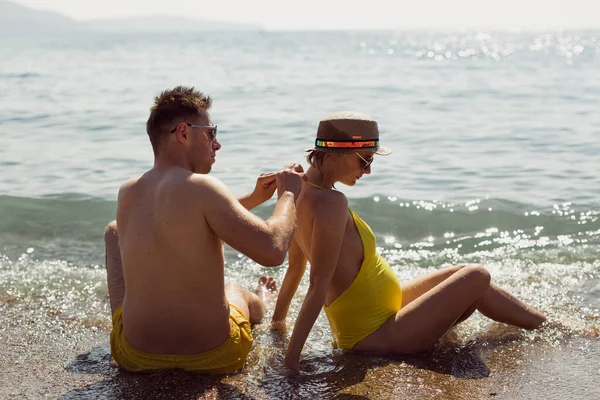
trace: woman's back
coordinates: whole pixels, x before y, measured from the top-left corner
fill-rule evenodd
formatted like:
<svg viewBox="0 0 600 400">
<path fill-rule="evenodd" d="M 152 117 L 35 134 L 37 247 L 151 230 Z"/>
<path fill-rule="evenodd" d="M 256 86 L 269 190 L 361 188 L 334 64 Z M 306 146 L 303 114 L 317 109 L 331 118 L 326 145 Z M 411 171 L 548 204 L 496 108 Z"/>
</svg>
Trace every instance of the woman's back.
<svg viewBox="0 0 600 400">
<path fill-rule="evenodd" d="M 294 238 L 312 266 L 315 229 L 319 229 L 319 220 L 322 215 L 331 215 L 340 202 L 348 202 L 341 192 L 324 189 L 305 183 L 297 202 L 297 225 Z M 350 212 L 346 211 L 347 218 L 337 265 L 327 291 L 325 305 L 332 304 L 352 283 L 358 274 L 363 262 L 364 249 L 361 239 Z M 324 240 L 330 240 L 335 238 L 327 237 Z"/>
<path fill-rule="evenodd" d="M 352 348 L 356 343 L 376 330 L 383 322 L 400 309 L 402 302 L 402 294 L 398 280 L 390 268 L 377 252 L 375 238 L 369 226 L 355 213 L 348 208 L 346 224 L 336 267 L 328 288 L 324 306 L 333 334 L 339 347 L 344 348 Z M 310 262 L 315 246 L 323 246 L 323 242 L 315 243 L 314 239 L 321 228 L 314 220 L 323 214 L 328 215 L 334 212 L 333 207 L 340 207 L 336 197 L 342 196 L 346 205 L 347 201 L 342 193 L 331 190 L 327 190 L 309 182 L 304 186 L 297 205 L 297 228 L 295 238 Z M 325 241 L 330 241 L 334 248 L 335 238 L 325 236 Z"/>
</svg>

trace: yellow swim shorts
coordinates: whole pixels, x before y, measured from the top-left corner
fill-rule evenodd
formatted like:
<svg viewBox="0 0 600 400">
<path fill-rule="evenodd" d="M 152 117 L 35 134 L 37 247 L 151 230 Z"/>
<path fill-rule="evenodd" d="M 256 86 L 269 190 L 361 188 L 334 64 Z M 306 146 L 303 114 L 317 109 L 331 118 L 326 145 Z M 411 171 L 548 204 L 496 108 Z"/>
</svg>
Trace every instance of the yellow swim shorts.
<svg viewBox="0 0 600 400">
<path fill-rule="evenodd" d="M 143 352 L 133 347 L 125 337 L 122 320 L 122 304 L 117 308 L 112 316 L 113 328 L 110 335 L 111 353 L 114 360 L 122 367 L 130 371 L 138 372 L 142 371 L 146 372 L 169 369 L 182 369 L 188 371 L 207 373 L 232 373 L 242 368 L 253 342 L 251 331 L 251 324 L 236 306 L 230 304 L 230 335 L 220 346 L 199 354 L 154 354 Z"/>
</svg>

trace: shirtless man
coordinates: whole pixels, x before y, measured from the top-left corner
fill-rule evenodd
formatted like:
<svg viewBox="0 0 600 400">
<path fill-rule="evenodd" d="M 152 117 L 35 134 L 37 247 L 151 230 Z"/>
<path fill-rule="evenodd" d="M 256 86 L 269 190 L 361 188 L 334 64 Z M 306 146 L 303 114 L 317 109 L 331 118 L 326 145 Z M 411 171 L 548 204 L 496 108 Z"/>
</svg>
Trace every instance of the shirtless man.
<svg viewBox="0 0 600 400">
<path fill-rule="evenodd" d="M 111 335 L 111 354 L 118 364 L 131 371 L 146 371 L 176 368 L 199 372 L 222 373 L 234 372 L 242 367 L 252 343 L 250 324 L 261 321 L 264 313 L 264 304 L 261 298 L 236 284 L 224 284 L 224 242 L 264 266 L 277 266 L 283 262 L 292 236 L 295 223 L 295 202 L 304 176 L 301 165 L 291 164 L 275 174 L 263 174 L 258 179 L 254 191 L 238 200 L 221 181 L 208 175 L 221 145 L 216 138 L 217 130 L 210 117 L 211 98 L 191 88 L 177 87 L 157 95 L 147 123 L 147 130 L 154 152 L 154 167 L 148 171 L 123 183 L 118 194 L 117 220 L 108 225 L 105 232 L 107 279 L 113 323 Z M 279 196 L 273 214 L 266 221 L 247 211 L 272 197 L 276 189 Z M 260 277 L 257 291 L 259 295 L 277 287 L 272 278 Z"/>
</svg>

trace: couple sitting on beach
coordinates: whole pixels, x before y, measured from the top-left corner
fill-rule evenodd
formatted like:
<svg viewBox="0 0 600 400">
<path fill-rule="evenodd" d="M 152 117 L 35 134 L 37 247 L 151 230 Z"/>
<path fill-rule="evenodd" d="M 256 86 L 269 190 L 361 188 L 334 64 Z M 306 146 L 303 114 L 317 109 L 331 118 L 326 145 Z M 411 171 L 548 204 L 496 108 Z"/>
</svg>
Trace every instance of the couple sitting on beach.
<svg viewBox="0 0 600 400">
<path fill-rule="evenodd" d="M 382 354 L 418 353 L 432 348 L 445 332 L 477 310 L 495 320 L 528 329 L 538 328 L 546 318 L 492 283 L 488 272 L 481 265 L 464 265 L 445 268 L 401 285 L 386 261 L 377 253 L 374 235 L 368 225 L 348 207 L 348 199 L 333 186 L 337 183 L 353 186 L 364 174 L 370 174 L 375 154 L 385 155 L 391 152 L 380 145 L 377 122 L 359 113 L 335 113 L 319 123 L 315 145 L 307 156 L 310 166 L 306 173 L 300 165 L 292 163 L 278 172 L 259 175 L 253 192 L 237 199 L 223 183 L 208 174 L 221 145 L 209 113 L 211 98 L 191 88 L 179 87 L 157 95 L 146 125 L 154 153 L 154 168 L 123 183 L 119 191 L 116 221 L 109 224 L 105 232 L 108 285 L 113 323 L 110 342 L 113 359 L 128 371 L 148 371 L 174 368 L 207 373 L 229 373 L 241 369 L 252 344 L 251 324 L 260 322 L 265 313 L 265 298 L 278 288 L 273 278 L 260 277 L 255 294 L 235 283 L 225 284 L 223 241 L 263 266 L 279 266 L 289 251 L 289 266 L 279 294 L 273 318 L 274 328 L 284 323 L 289 306 L 309 261 L 310 265 L 310 285 L 294 327 L 285 358 L 285 368 L 297 372 L 302 348 L 321 308 L 325 309 L 337 347 Z M 276 190 L 278 198 L 272 216 L 264 220 L 248 211 L 271 198 Z"/>
</svg>

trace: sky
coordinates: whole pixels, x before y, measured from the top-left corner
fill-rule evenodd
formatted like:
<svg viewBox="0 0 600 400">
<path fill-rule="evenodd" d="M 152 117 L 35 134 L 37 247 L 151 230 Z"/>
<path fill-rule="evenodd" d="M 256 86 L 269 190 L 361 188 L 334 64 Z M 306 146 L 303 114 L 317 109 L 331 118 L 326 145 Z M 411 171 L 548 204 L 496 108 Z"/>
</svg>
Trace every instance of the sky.
<svg viewBox="0 0 600 400">
<path fill-rule="evenodd" d="M 286 0 L 132 0 L 12 0 L 17 3 L 36 9 L 54 11 L 78 20 L 105 18 L 155 15 L 160 14 L 217 20 L 259 23 L 266 29 L 275 30 L 381 29 L 428 29 L 432 28 L 532 30 L 554 28 L 600 28 L 600 0 L 373 0 L 304 0 L 300 1 Z"/>
</svg>

